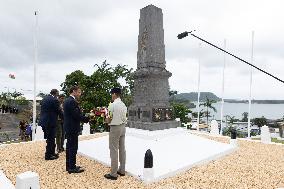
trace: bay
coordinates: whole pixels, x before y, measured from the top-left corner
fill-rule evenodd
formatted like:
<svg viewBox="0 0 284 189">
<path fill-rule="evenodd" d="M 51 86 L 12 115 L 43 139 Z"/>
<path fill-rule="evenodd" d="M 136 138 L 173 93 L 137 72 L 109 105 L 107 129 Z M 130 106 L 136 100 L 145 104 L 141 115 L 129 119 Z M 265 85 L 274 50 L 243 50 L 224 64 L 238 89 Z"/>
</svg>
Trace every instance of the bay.
<svg viewBox="0 0 284 189">
<path fill-rule="evenodd" d="M 284 104 L 252 104 L 251 108 L 251 112 L 252 118 L 261 117 L 263 116 L 268 119 L 282 119 L 284 115 Z M 229 103 L 225 102 L 224 105 L 223 116 L 229 115 L 230 116 L 235 116 L 235 118 L 241 119 L 242 117 L 243 112 L 248 112 L 249 110 L 249 104 L 247 103 Z M 211 119 L 215 119 L 220 120 L 221 108 L 221 102 L 217 102 L 212 105 L 217 109 L 216 113 L 211 110 L 210 113 L 212 115 Z M 197 108 L 193 108 L 192 111 L 195 112 L 197 111 Z M 197 105 L 197 102 L 192 102 L 196 105 Z M 200 109 L 205 109 L 204 107 L 200 107 Z"/>
</svg>

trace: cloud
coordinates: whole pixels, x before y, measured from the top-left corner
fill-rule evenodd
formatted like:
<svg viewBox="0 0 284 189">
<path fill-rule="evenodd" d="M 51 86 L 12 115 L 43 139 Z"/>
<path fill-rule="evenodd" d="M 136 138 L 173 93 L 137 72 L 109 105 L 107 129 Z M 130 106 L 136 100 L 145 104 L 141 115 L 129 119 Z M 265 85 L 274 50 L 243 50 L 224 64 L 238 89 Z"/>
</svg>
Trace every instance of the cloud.
<svg viewBox="0 0 284 189">
<path fill-rule="evenodd" d="M 35 10 L 39 10 L 38 19 L 39 23 L 38 44 L 39 61 L 38 70 L 38 89 L 47 92 L 52 88 L 57 88 L 65 80 L 65 75 L 80 68 L 87 74 L 91 74 L 93 65 L 106 59 L 111 65 L 124 64 L 136 69 L 137 44 L 139 21 L 139 10 L 149 4 L 153 4 L 163 9 L 167 69 L 174 73 L 170 80 L 171 87 L 181 92 L 197 91 L 197 84 L 198 61 L 200 57 L 201 67 L 201 91 L 212 91 L 220 96 L 224 53 L 203 43 L 199 50 L 200 41 L 190 36 L 179 41 L 176 36 L 182 31 L 196 29 L 195 34 L 221 47 L 226 37 L 227 43 L 227 50 L 250 62 L 251 50 L 251 31 L 255 30 L 254 53 L 254 64 L 281 78 L 284 73 L 283 35 L 284 27 L 281 23 L 284 16 L 282 9 L 284 3 L 279 0 L 271 2 L 267 0 L 261 1 L 231 1 L 219 0 L 213 2 L 209 0 L 194 1 L 182 0 L 177 2 L 152 0 L 138 1 L 125 0 L 121 1 L 107 0 L 103 1 L 93 0 L 56 0 L 44 1 L 26 0 L 22 1 L 12 0 L 6 1 L 0 0 L 0 25 L 1 29 L 0 56 L 0 78 L 2 82 L 0 88 L 3 92 L 5 86 L 10 86 L 18 89 L 22 88 L 33 89 L 33 78 L 34 46 L 33 41 L 35 18 L 33 14 Z M 247 84 L 250 71 L 250 67 L 230 57 L 226 56 L 226 94 L 228 98 L 247 98 L 248 94 Z M 253 92 L 256 98 L 268 98 L 282 99 L 284 91 L 283 85 L 258 71 L 253 70 L 254 82 Z M 17 78 L 14 83 L 6 76 L 11 72 L 15 72 Z"/>
</svg>

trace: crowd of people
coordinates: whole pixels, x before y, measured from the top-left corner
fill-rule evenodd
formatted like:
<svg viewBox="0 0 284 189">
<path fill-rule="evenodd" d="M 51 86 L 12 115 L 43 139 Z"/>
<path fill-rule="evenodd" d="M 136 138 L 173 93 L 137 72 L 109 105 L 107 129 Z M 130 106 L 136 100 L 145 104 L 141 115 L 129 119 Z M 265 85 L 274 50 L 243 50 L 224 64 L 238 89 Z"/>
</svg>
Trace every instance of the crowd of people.
<svg viewBox="0 0 284 189">
<path fill-rule="evenodd" d="M 19 112 L 18 108 L 9 106 L 7 105 L 2 104 L 0 107 L 0 113 L 4 114 L 5 113 L 13 113 L 17 114 Z"/>
<path fill-rule="evenodd" d="M 59 91 L 56 89 L 52 89 L 49 95 L 44 98 L 41 103 L 41 110 L 39 124 L 43 129 L 46 142 L 45 160 L 55 160 L 59 158 L 59 153 L 64 152 L 63 144 L 65 139 L 67 139 L 66 149 L 66 170 L 69 174 L 74 173 L 80 173 L 85 171 L 81 166 L 76 166 L 76 156 L 78 148 L 78 137 L 81 130 L 81 122 L 87 123 L 90 121 L 90 117 L 99 113 L 96 109 L 88 115 L 84 115 L 79 104 L 79 100 L 82 93 L 81 89 L 78 86 L 70 87 L 69 96 L 59 95 Z M 110 129 L 109 138 L 109 146 L 111 162 L 111 173 L 103 175 L 106 179 L 117 180 L 118 175 L 123 176 L 125 175 L 125 159 L 126 155 L 125 146 L 125 129 L 127 108 L 120 98 L 121 92 L 121 88 L 114 88 L 111 90 L 112 102 L 109 106 L 108 111 L 105 107 L 104 112 L 99 115 L 104 116 L 105 122 L 109 124 Z M 120 166 L 118 166 L 118 161 L 120 162 Z M 55 152 L 56 149 L 58 153 Z"/>
</svg>

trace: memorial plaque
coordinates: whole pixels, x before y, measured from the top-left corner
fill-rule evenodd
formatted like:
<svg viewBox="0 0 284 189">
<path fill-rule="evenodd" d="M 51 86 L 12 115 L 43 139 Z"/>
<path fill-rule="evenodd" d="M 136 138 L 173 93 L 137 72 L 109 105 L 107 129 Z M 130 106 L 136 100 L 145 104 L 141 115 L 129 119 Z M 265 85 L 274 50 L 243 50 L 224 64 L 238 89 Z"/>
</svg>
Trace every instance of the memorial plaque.
<svg viewBox="0 0 284 189">
<path fill-rule="evenodd" d="M 129 110 L 129 116 L 130 116 L 133 117 L 131 116 L 136 116 L 136 111 L 131 110 L 130 112 Z"/>
<path fill-rule="evenodd" d="M 143 111 L 142 116 L 145 117 L 150 118 L 150 111 Z"/>
<path fill-rule="evenodd" d="M 162 121 L 166 121 L 173 120 L 174 118 L 173 114 L 173 110 L 170 108 L 153 108 L 152 115 L 152 120 L 155 122 Z"/>
</svg>

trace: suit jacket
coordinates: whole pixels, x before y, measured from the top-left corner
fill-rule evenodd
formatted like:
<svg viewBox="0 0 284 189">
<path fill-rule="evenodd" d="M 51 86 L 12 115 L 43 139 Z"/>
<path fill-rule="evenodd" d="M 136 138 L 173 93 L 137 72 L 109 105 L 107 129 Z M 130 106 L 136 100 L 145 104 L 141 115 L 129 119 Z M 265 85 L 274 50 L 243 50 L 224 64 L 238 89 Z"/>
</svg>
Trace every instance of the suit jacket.
<svg viewBox="0 0 284 189">
<path fill-rule="evenodd" d="M 77 134 L 79 133 L 81 129 L 80 126 L 80 122 L 88 122 L 89 120 L 89 118 L 84 116 L 81 111 L 76 100 L 73 97 L 69 96 L 64 102 L 63 108 L 64 116 L 64 129 L 66 134 Z"/>
<path fill-rule="evenodd" d="M 43 127 L 43 128 L 50 127 L 56 127 L 57 125 L 58 116 L 63 117 L 63 116 L 62 112 L 60 108 L 60 104 L 57 98 L 53 97 L 52 95 L 48 95 L 43 99 L 41 103 L 41 107 L 40 120 L 39 125 Z"/>
</svg>

